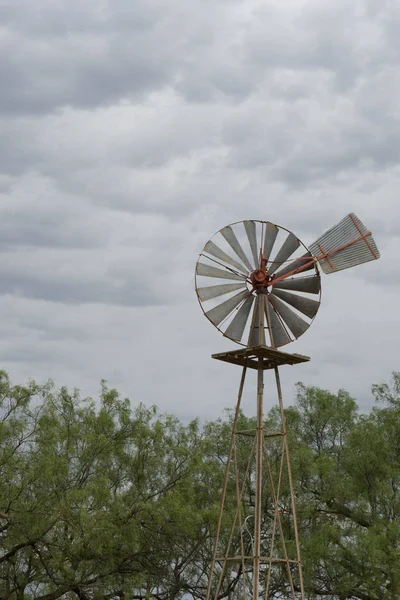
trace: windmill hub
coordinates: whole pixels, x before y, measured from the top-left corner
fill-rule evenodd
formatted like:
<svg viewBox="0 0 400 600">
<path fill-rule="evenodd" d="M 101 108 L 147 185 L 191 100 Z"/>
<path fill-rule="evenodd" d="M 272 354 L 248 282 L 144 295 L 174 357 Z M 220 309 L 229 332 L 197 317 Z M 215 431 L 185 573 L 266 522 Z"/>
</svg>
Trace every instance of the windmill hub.
<svg viewBox="0 0 400 600">
<path fill-rule="evenodd" d="M 268 274 L 265 270 L 261 269 L 257 269 L 251 273 L 250 278 L 255 288 L 261 287 L 264 287 L 268 282 L 270 278 Z"/>
</svg>

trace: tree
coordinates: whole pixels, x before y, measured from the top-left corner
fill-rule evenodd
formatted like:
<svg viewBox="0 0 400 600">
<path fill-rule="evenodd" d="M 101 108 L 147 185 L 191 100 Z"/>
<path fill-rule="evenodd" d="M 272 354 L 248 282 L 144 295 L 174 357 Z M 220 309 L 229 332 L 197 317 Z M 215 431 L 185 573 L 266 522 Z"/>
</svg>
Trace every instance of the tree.
<svg viewBox="0 0 400 600">
<path fill-rule="evenodd" d="M 400 544 L 400 526 L 398 522 L 400 506 L 400 406 L 393 400 L 398 392 L 384 385 L 372 387 L 378 401 L 384 399 L 388 402 L 385 408 L 374 408 L 369 415 L 357 415 L 355 401 L 343 390 L 334 395 L 316 388 L 307 388 L 299 383 L 298 389 L 297 406 L 288 410 L 288 421 L 292 436 L 293 457 L 297 488 L 300 492 L 298 512 L 303 543 L 303 557 L 309 598 L 377 600 L 382 598 L 393 600 L 400 597 L 400 574 L 398 567 Z M 395 387 L 400 380 L 399 374 L 393 374 Z"/>
<path fill-rule="evenodd" d="M 12 385 L 6 373 L 0 372 L 0 600 L 172 600 L 186 598 L 204 600 L 232 421 L 231 411 L 219 420 L 200 426 L 196 420 L 184 426 L 177 418 L 140 405 L 134 407 L 103 382 L 98 402 L 80 397 L 79 391 L 57 390 L 51 382 L 42 387 L 31 381 L 25 386 Z M 359 414 L 355 400 L 341 389 L 337 394 L 298 383 L 296 405 L 286 410 L 307 596 L 311 600 L 393 600 L 400 597 L 400 522 L 400 374 L 395 373 L 391 383 L 372 386 L 377 402 L 370 414 Z M 288 515 L 290 508 L 288 484 L 283 479 L 280 509 L 289 545 L 294 542 Z M 227 539 L 235 508 L 235 478 L 228 481 L 227 513 L 222 534 Z M 249 477 L 243 498 L 244 514 L 250 516 L 254 507 L 253 479 Z M 284 576 L 275 568 L 270 598 L 281 598 L 285 591 Z M 235 456 L 239 465 L 247 465 L 249 439 L 243 435 Z M 221 596 L 232 598 L 240 591 L 239 574 L 228 581 Z M 267 537 L 272 517 L 272 498 L 267 493 L 262 517 Z M 279 413 L 275 408 L 266 416 L 266 428 L 278 429 Z M 271 469 L 279 470 L 279 450 L 270 443 Z M 240 429 L 254 429 L 254 418 L 240 414 Z"/>
<path fill-rule="evenodd" d="M 74 597 L 84 600 L 95 598 L 144 598 L 149 591 L 161 600 L 177 598 L 185 591 L 195 593 L 204 568 L 204 545 L 208 543 L 218 500 L 214 493 L 221 479 L 221 465 L 204 457 L 205 442 L 196 421 L 185 427 L 174 417 L 158 414 L 155 408 L 147 409 L 140 404 L 132 413 L 129 403 L 103 383 L 98 410 L 92 400 L 81 400 L 77 390 L 71 394 L 64 388 L 57 392 L 50 383 L 42 388 L 31 382 L 27 387 L 12 386 L 6 374 L 2 372 L 0 380 L 1 417 L 0 428 L 0 495 L 3 514 L 1 533 L 2 554 L 0 558 L 0 598 L 10 600 L 35 598 L 39 600 Z"/>
</svg>

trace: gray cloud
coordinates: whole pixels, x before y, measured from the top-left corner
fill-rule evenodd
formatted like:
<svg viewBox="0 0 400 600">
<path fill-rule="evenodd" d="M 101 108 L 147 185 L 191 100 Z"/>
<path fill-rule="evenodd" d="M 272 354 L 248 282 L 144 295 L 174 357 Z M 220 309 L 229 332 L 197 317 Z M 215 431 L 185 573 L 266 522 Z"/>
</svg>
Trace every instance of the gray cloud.
<svg viewBox="0 0 400 600">
<path fill-rule="evenodd" d="M 42 265 L 39 259 L 36 265 L 34 260 L 30 261 L 31 269 L 23 265 L 17 266 L 16 262 L 10 267 L 6 263 L 0 266 L 0 288 L 2 293 L 26 298 L 39 299 L 68 304 L 97 303 L 127 306 L 144 306 L 162 304 L 166 302 L 165 297 L 156 293 L 156 285 L 148 283 L 143 277 L 144 273 L 131 270 L 112 268 L 106 269 L 103 274 L 92 272 L 86 267 L 83 271 L 78 264 L 69 268 L 64 264 L 52 260 L 52 265 Z M 86 262 L 91 262 L 89 256 Z M 81 257 L 85 261 L 85 254 Z"/>
<path fill-rule="evenodd" d="M 90 229 L 90 224 L 86 222 L 85 215 L 72 215 L 58 210 L 51 213 L 25 210 L 21 213 L 13 212 L 8 213 L 2 212 L 2 232 L 0 246 L 3 250 L 9 250 L 13 247 L 31 246 L 52 248 L 59 247 L 83 248 L 101 246 L 102 242 Z"/>
<path fill-rule="evenodd" d="M 44 114 L 64 106 L 87 108 L 110 105 L 123 100 L 142 102 L 145 97 L 166 86 L 176 86 L 179 93 L 196 100 L 209 98 L 208 71 L 201 79 L 199 59 L 203 52 L 209 55 L 209 46 L 219 51 L 217 22 L 213 25 L 205 4 L 198 1 L 187 7 L 177 0 L 166 6 L 156 0 L 136 0 L 134 6 L 127 0 L 107 5 L 95 1 L 83 6 L 76 1 L 56 6 L 48 0 L 42 0 L 37 4 L 34 16 L 27 5 L 22 11 L 23 2 L 18 2 L 15 7 L 3 7 L 2 16 L 7 27 L 3 42 L 3 60 L 0 67 L 0 74 L 4 83 L 0 97 L 0 109 L 6 115 Z M 233 62 L 230 75 L 221 63 L 214 73 L 214 85 L 228 96 L 236 93 L 243 97 L 243 89 L 249 88 L 250 81 Z M 214 17 L 221 18 L 229 15 L 229 6 L 220 1 L 213 6 Z M 195 47 L 196 51 L 194 65 L 190 57 Z"/>
<path fill-rule="evenodd" d="M 169 35 L 165 11 L 160 13 L 143 2 L 135 2 L 135 10 L 131 10 L 132 5 L 126 1 L 113 4 L 109 9 L 98 2 L 91 2 L 84 6 L 76 1 L 55 6 L 51 1 L 38 1 L 33 14 L 30 3 L 23 9 L 20 2 L 3 9 L 4 22 L 9 24 L 3 39 L 3 58 L 0 69 L 3 84 L 0 99 L 0 106 L 3 114 L 42 114 L 63 106 L 91 107 L 108 105 L 125 97 L 139 96 L 165 84 L 172 76 L 174 49 L 166 45 Z"/>
<path fill-rule="evenodd" d="M 55 348 L 41 347 L 38 348 L 36 345 L 16 344 L 14 343 L 11 347 L 7 345 L 3 345 L 0 349 L 0 361 L 7 367 L 8 363 L 45 363 L 47 364 L 55 362 L 60 362 L 60 356 L 57 356 L 57 352 Z"/>
<path fill-rule="evenodd" d="M 98 282 L 90 282 L 76 278 L 72 280 L 63 280 L 56 275 L 49 280 L 39 276 L 30 276 L 26 273 L 19 276 L 12 273 L 4 273 L 4 270 L 0 270 L 0 275 L 2 279 L 1 288 L 3 293 L 34 299 L 42 299 L 69 304 L 91 303 L 119 304 L 128 306 L 147 305 L 161 302 L 149 290 L 137 284 L 124 284 L 115 288 L 110 281 Z"/>
<path fill-rule="evenodd" d="M 218 416 L 224 406 L 233 406 L 240 373 L 233 367 L 210 360 L 211 354 L 231 347 L 200 313 L 193 289 L 193 270 L 198 254 L 213 233 L 230 222 L 248 218 L 271 220 L 295 232 L 306 245 L 352 210 L 372 229 L 383 256 L 381 261 L 323 279 L 323 304 L 314 325 L 290 350 L 312 356 L 311 364 L 282 371 L 287 403 L 293 401 L 293 384 L 299 380 L 335 390 L 344 386 L 368 408 L 370 383 L 386 378 L 396 364 L 398 278 L 397 273 L 400 166 L 398 8 L 391 2 L 315 0 L 264 3 L 257 0 L 195 0 L 191 2 L 150 0 L 120 1 L 115 3 L 38 0 L 32 12 L 30 0 L 0 3 L 1 32 L 0 153 L 0 358 L 17 380 L 31 376 L 77 386 L 94 395 L 103 376 L 135 400 L 178 412 L 184 418 Z M 253 411 L 254 380 L 246 391 L 245 410 Z M 372 351 L 371 342 L 388 350 L 385 356 Z"/>
</svg>

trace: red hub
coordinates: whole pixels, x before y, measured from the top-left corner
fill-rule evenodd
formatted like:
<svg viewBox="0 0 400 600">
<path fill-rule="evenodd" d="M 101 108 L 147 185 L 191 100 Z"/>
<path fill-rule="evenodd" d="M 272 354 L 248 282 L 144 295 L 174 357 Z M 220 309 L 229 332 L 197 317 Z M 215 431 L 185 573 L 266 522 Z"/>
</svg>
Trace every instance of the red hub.
<svg viewBox="0 0 400 600">
<path fill-rule="evenodd" d="M 252 284 L 254 288 L 254 289 L 258 289 L 263 288 L 267 286 L 270 280 L 270 277 L 266 271 L 267 270 L 260 268 L 262 269 L 257 269 L 251 273 L 250 278 Z"/>
<path fill-rule="evenodd" d="M 267 270 L 266 266 L 267 262 L 263 256 L 260 252 L 260 266 L 250 274 L 250 280 L 253 287 L 253 291 L 257 291 L 257 290 L 261 291 L 263 289 L 265 290 L 270 283 L 272 279 Z"/>
</svg>

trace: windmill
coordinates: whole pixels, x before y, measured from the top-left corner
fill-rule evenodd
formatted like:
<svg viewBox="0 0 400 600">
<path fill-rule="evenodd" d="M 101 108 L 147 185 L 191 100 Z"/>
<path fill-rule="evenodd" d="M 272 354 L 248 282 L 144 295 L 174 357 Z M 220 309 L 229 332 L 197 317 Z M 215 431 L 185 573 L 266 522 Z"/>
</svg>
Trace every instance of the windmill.
<svg viewBox="0 0 400 600">
<path fill-rule="evenodd" d="M 294 234 L 282 227 L 266 221 L 245 220 L 229 225 L 218 231 L 203 249 L 196 265 L 195 286 L 200 305 L 206 317 L 226 337 L 240 344 L 243 348 L 212 355 L 216 359 L 241 366 L 242 372 L 227 459 L 207 592 L 207 600 L 217 600 L 221 597 L 233 597 L 232 577 L 238 581 L 236 588 L 243 600 L 278 597 L 304 600 L 305 594 L 300 549 L 300 539 L 296 514 L 296 492 L 293 483 L 279 369 L 281 365 L 309 362 L 309 357 L 284 352 L 278 349 L 300 337 L 311 325 L 320 307 L 321 291 L 319 266 L 326 275 L 379 258 L 379 252 L 371 233 L 352 212 L 307 247 Z M 254 429 L 243 430 L 240 426 L 240 409 L 247 370 L 257 370 L 256 424 Z M 268 369 L 273 373 L 279 407 L 280 428 L 268 430 L 265 426 L 263 410 L 264 374 Z M 228 535 L 224 534 L 223 521 L 227 511 L 229 485 L 233 487 L 234 509 L 229 512 Z M 247 459 L 243 464 L 238 458 L 242 439 L 246 439 Z M 253 492 L 252 500 L 246 504 L 243 499 L 250 488 Z M 265 523 L 264 508 L 272 515 L 267 527 Z M 280 582 L 280 596 L 273 588 L 276 577 Z M 275 464 L 271 465 L 273 447 Z M 253 521 L 251 532 L 248 526 Z"/>
</svg>

